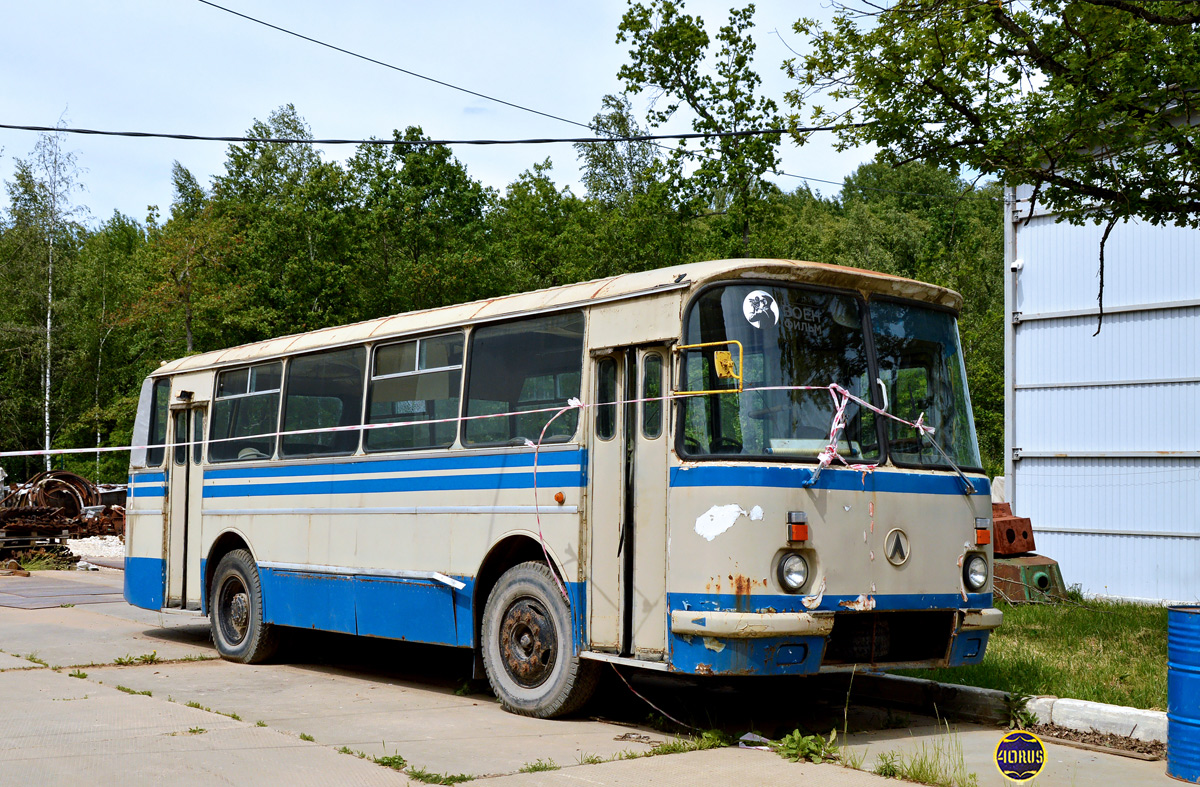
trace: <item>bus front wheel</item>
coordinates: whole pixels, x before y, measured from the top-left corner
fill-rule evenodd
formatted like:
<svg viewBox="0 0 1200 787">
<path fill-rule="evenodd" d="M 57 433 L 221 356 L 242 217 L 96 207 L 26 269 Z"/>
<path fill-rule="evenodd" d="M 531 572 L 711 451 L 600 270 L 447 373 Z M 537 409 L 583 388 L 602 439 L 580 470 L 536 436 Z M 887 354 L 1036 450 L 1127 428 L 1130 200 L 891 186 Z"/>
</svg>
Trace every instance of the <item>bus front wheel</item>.
<svg viewBox="0 0 1200 787">
<path fill-rule="evenodd" d="M 258 663 L 270 658 L 277 646 L 277 632 L 263 620 L 263 598 L 259 573 L 249 551 L 238 549 L 230 552 L 220 559 L 214 576 L 211 595 L 211 626 L 212 638 L 221 657 L 243 663 Z"/>
<path fill-rule="evenodd" d="M 482 624 L 482 653 L 485 670 L 491 685 L 505 708 L 515 713 L 542 718 L 550 718 L 569 714 L 582 706 L 594 691 L 598 676 L 597 664 L 580 660 L 574 649 L 570 611 L 548 566 L 537 562 L 526 562 L 513 567 L 503 574 L 487 599 Z"/>
</svg>

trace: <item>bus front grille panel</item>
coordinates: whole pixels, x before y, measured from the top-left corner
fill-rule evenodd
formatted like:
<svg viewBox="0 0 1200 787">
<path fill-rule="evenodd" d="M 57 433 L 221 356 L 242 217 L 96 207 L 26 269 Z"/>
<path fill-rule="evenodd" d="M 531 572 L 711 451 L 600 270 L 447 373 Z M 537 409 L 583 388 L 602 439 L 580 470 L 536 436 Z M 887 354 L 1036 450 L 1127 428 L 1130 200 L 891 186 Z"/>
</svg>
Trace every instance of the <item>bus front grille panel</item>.
<svg viewBox="0 0 1200 787">
<path fill-rule="evenodd" d="M 822 661 L 824 665 L 845 664 L 877 664 L 911 662 L 941 659 L 946 658 L 955 622 L 955 612 L 951 610 L 927 611 L 837 612 Z"/>
</svg>

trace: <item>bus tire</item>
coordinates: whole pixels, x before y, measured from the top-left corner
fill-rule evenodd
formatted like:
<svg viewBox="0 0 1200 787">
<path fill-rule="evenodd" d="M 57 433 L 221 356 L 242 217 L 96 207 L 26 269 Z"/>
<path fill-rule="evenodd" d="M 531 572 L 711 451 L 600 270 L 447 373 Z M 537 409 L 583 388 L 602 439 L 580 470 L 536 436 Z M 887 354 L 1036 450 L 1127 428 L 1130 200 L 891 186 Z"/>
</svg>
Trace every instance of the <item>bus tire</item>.
<svg viewBox="0 0 1200 787">
<path fill-rule="evenodd" d="M 230 552 L 220 559 L 212 583 L 210 622 L 212 637 L 219 655 L 224 659 L 249 664 L 265 661 L 272 656 L 278 645 L 278 633 L 272 625 L 263 621 L 263 597 L 259 573 L 250 553 L 242 548 Z"/>
<path fill-rule="evenodd" d="M 570 611 L 548 565 L 537 562 L 526 562 L 513 567 L 502 575 L 487 599 L 482 622 L 482 658 L 490 684 L 505 708 L 514 713 L 541 718 L 551 718 L 568 714 L 578 709 L 589 699 L 595 688 L 599 673 L 596 664 L 581 660 L 575 652 Z"/>
</svg>

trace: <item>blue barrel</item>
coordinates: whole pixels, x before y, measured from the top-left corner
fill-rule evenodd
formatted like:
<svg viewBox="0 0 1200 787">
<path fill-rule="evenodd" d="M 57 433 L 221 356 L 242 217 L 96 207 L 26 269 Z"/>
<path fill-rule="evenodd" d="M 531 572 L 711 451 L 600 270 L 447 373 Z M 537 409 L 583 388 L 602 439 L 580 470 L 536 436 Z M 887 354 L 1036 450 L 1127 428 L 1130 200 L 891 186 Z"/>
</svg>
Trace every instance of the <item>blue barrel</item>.
<svg viewBox="0 0 1200 787">
<path fill-rule="evenodd" d="M 1167 774 L 1182 781 L 1200 784 L 1200 606 L 1181 606 L 1168 608 L 1168 749 Z"/>
</svg>

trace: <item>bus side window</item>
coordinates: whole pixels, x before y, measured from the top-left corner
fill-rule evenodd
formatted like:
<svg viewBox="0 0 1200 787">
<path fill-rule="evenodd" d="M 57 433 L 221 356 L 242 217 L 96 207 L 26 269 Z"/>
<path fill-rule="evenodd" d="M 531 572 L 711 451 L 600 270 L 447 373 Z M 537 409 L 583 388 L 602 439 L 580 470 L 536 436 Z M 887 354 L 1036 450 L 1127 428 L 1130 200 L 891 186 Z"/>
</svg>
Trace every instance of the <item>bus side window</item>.
<svg viewBox="0 0 1200 787">
<path fill-rule="evenodd" d="M 193 464 L 198 465 L 202 464 L 203 450 L 204 423 L 205 419 L 204 410 L 200 409 L 195 409 L 193 417 Z"/>
<path fill-rule="evenodd" d="M 610 440 L 615 436 L 616 428 L 616 396 L 617 392 L 616 365 L 615 359 L 607 357 L 600 360 L 597 367 L 597 391 L 596 434 L 599 439 Z"/>
<path fill-rule="evenodd" d="M 277 361 L 218 373 L 209 444 L 209 461 L 214 462 L 269 458 L 273 452 L 278 421 L 279 398 L 283 364 Z"/>
<path fill-rule="evenodd" d="M 469 416 L 511 413 L 507 416 L 464 421 L 463 444 L 470 446 L 495 445 L 519 445 L 526 441 L 561 442 L 573 438 L 579 422 L 578 411 L 575 407 L 555 418 L 554 408 L 567 407 L 569 399 L 579 397 L 583 355 L 584 318 L 582 312 L 567 312 L 478 327 L 473 330 L 470 344 L 465 415 Z"/>
<path fill-rule="evenodd" d="M 186 464 L 188 447 L 187 442 L 187 411 L 177 411 L 174 415 L 175 422 L 174 435 L 174 464 L 180 466 Z"/>
<path fill-rule="evenodd" d="M 339 427 L 355 427 L 360 425 L 365 364 L 365 348 L 354 347 L 296 357 L 289 361 L 285 390 L 280 447 L 280 456 L 347 455 L 357 451 L 360 430 L 320 431 L 298 434 L 285 434 L 292 431 L 315 430 L 329 430 Z"/>
<path fill-rule="evenodd" d="M 460 333 L 418 339 L 376 347 L 368 397 L 368 423 L 401 423 L 406 425 L 366 431 L 365 451 L 379 451 L 450 447 L 455 439 L 459 409 L 464 338 Z M 420 425 L 427 421 L 438 422 Z"/>
<path fill-rule="evenodd" d="M 642 426 L 643 436 L 648 439 L 657 439 L 662 433 L 662 420 L 663 402 L 659 397 L 663 396 L 662 375 L 663 363 L 662 356 L 656 353 L 649 353 L 643 357 L 642 384 Z"/>
<path fill-rule="evenodd" d="M 170 379 L 160 378 L 153 383 L 148 441 L 152 447 L 146 450 L 146 467 L 156 467 L 161 465 L 165 456 L 165 445 L 167 441 L 168 413 L 170 389 Z"/>
</svg>

